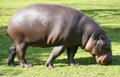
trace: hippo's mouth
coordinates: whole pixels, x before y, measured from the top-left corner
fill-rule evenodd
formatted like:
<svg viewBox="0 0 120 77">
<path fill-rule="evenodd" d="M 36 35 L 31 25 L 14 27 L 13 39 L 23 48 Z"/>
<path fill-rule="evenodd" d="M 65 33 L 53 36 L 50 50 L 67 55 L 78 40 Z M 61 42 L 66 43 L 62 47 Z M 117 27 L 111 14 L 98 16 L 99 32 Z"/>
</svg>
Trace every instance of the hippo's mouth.
<svg viewBox="0 0 120 77">
<path fill-rule="evenodd" d="M 99 64 L 106 65 L 111 64 L 112 60 L 112 56 L 111 53 L 107 53 L 107 54 L 99 56 L 95 56 L 97 64 L 98 63 Z"/>
</svg>

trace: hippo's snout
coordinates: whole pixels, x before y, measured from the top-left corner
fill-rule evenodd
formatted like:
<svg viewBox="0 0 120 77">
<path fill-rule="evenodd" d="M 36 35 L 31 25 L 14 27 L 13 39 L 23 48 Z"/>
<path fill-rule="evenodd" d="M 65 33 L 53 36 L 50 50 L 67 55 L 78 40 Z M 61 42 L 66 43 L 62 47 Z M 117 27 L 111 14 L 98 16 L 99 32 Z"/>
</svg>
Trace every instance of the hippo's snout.
<svg viewBox="0 0 120 77">
<path fill-rule="evenodd" d="M 107 53 L 104 55 L 102 55 L 98 57 L 99 56 L 96 56 L 96 60 L 98 64 L 107 65 L 111 64 L 112 60 L 112 54 L 111 53 Z"/>
</svg>

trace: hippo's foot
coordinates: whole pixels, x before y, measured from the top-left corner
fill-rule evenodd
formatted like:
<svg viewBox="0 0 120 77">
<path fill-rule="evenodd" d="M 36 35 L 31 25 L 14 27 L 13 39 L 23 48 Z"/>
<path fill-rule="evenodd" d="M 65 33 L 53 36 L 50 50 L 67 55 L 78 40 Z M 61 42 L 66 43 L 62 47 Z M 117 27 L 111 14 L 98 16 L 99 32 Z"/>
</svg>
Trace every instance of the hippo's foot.
<svg viewBox="0 0 120 77">
<path fill-rule="evenodd" d="M 50 68 L 54 68 L 53 64 L 49 63 L 46 63 L 45 66 Z"/>
<path fill-rule="evenodd" d="M 71 63 L 68 65 L 73 66 L 79 66 L 81 64 L 79 63 L 78 63 L 74 62 L 76 63 Z"/>
<path fill-rule="evenodd" d="M 20 63 L 21 67 L 26 68 L 32 67 L 32 65 L 31 64 L 23 63 L 25 64 L 21 64 Z"/>
<path fill-rule="evenodd" d="M 15 63 L 13 62 L 8 62 L 8 65 L 11 66 L 15 66 Z"/>
</svg>

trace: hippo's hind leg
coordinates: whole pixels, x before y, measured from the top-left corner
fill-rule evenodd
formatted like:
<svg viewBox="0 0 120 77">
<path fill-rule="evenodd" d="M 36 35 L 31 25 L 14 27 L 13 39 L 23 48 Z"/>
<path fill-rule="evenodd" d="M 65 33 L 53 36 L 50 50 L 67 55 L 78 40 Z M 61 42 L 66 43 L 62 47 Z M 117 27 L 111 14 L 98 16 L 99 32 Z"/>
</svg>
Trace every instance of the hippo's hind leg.
<svg viewBox="0 0 120 77">
<path fill-rule="evenodd" d="M 14 59 L 16 55 L 16 48 L 14 44 L 14 42 L 9 49 L 9 54 L 8 61 L 8 65 L 13 66 L 14 64 Z"/>
<path fill-rule="evenodd" d="M 54 47 L 47 61 L 45 65 L 48 67 L 53 68 L 54 67 L 53 64 L 54 60 L 62 53 L 64 52 L 65 48 L 64 46 L 56 46 L 58 47 Z"/>
<path fill-rule="evenodd" d="M 76 63 L 74 59 L 74 57 L 77 51 L 78 47 L 76 46 L 77 47 L 73 47 L 67 48 L 67 55 L 69 63 L 70 66 L 79 65 L 79 63 Z"/>
<path fill-rule="evenodd" d="M 27 62 L 25 58 L 25 55 L 27 47 L 26 43 L 22 42 L 23 43 L 17 43 L 16 46 L 16 54 L 21 66 L 24 67 L 29 67 L 30 66 Z"/>
</svg>

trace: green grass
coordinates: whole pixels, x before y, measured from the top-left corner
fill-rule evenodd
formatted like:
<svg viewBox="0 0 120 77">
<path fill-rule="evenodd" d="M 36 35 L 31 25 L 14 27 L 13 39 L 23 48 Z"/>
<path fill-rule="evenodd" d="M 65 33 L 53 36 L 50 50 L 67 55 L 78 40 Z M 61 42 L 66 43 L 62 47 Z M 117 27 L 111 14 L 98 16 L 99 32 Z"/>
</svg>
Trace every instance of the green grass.
<svg viewBox="0 0 120 77">
<path fill-rule="evenodd" d="M 0 0 L 0 77 L 44 77 L 120 77 L 120 1 L 118 0 Z M 105 66 L 97 64 L 96 63 L 93 57 L 88 53 L 83 50 L 79 49 L 75 57 L 75 60 L 79 62 L 80 62 L 81 65 L 80 66 L 72 67 L 68 66 L 67 61 L 66 54 L 65 52 L 60 56 L 56 59 L 55 64 L 54 62 L 55 67 L 54 69 L 50 69 L 44 66 L 45 62 L 47 59 L 52 49 L 53 48 L 47 48 L 29 47 L 27 51 L 26 57 L 29 63 L 33 64 L 35 66 L 28 68 L 21 68 L 17 59 L 15 59 L 16 66 L 14 67 L 10 67 L 6 64 L 8 55 L 8 49 L 11 44 L 11 40 L 6 36 L 6 27 L 9 21 L 12 14 L 20 8 L 27 5 L 34 3 L 39 3 L 52 3 L 61 4 L 73 7 L 79 10 L 82 10 L 84 13 L 92 18 L 103 27 L 112 43 L 113 59 L 113 61 L 111 65 L 107 66 Z"/>
</svg>

